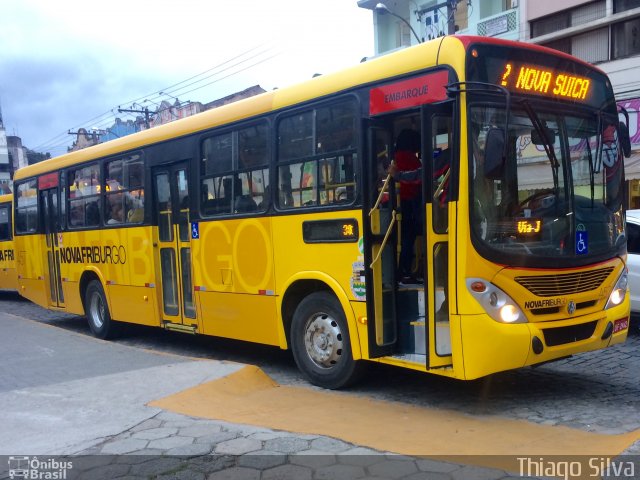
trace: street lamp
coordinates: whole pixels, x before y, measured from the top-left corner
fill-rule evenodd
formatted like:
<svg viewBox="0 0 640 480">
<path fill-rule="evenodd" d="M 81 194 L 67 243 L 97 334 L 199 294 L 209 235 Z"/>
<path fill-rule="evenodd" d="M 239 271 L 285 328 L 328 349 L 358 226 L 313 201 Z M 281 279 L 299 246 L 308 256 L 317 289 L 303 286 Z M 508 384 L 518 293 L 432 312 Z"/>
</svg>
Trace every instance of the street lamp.
<svg viewBox="0 0 640 480">
<path fill-rule="evenodd" d="M 375 12 L 381 15 L 387 13 L 397 18 L 403 22 L 408 26 L 415 37 L 419 43 L 423 43 L 421 39 L 408 21 L 399 15 L 393 12 L 383 3 L 377 3 L 375 7 Z"/>
</svg>

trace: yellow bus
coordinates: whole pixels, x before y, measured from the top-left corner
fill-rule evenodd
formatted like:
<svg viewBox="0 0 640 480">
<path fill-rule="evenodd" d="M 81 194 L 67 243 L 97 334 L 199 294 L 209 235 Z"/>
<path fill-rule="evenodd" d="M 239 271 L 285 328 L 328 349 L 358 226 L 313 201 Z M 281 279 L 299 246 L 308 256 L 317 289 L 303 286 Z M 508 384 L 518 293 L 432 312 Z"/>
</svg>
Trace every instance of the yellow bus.
<svg viewBox="0 0 640 480">
<path fill-rule="evenodd" d="M 15 254 L 13 242 L 12 213 L 12 194 L 4 194 L 0 196 L 0 289 L 9 290 L 17 290 L 17 276 L 15 262 Z"/>
<path fill-rule="evenodd" d="M 368 360 L 467 380 L 599 349 L 625 341 L 629 312 L 624 228 L 622 153 L 628 144 L 628 129 L 620 122 L 609 79 L 601 71 L 570 56 L 533 45 L 470 36 L 448 36 L 364 62 L 344 71 L 315 78 L 142 132 L 23 168 L 15 174 L 15 223 L 20 294 L 51 309 L 87 315 L 93 333 L 102 339 L 115 335 L 121 321 L 198 334 L 226 337 L 291 349 L 298 367 L 315 385 L 338 389 L 355 380 Z M 409 130 L 418 141 L 414 154 L 420 162 L 417 171 L 386 174 L 397 170 L 400 133 Z M 411 183 L 418 214 L 403 213 L 403 184 Z M 410 279 L 399 278 L 399 256 L 409 256 Z"/>
</svg>

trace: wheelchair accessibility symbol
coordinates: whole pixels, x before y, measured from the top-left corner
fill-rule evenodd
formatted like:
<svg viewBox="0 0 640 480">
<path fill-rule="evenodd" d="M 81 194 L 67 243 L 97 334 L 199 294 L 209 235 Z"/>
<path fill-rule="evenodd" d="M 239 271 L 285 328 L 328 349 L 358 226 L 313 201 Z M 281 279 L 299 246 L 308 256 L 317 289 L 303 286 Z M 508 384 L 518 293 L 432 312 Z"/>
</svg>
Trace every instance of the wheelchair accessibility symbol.
<svg viewBox="0 0 640 480">
<path fill-rule="evenodd" d="M 575 251 L 576 255 L 583 255 L 588 253 L 588 232 L 584 231 L 576 231 L 575 244 Z"/>
<path fill-rule="evenodd" d="M 199 225 L 197 222 L 193 222 L 191 225 L 191 233 L 192 239 L 199 239 Z"/>
</svg>

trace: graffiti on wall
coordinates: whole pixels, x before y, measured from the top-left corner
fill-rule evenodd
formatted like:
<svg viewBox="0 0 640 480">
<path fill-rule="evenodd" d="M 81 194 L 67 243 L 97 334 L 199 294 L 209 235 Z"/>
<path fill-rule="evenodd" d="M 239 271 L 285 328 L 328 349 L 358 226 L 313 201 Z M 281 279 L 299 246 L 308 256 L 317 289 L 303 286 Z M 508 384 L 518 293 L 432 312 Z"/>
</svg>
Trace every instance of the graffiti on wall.
<svg viewBox="0 0 640 480">
<path fill-rule="evenodd" d="M 617 104 L 627 110 L 629 117 L 629 131 L 632 145 L 632 149 L 640 149 L 640 98 L 633 98 L 635 99 L 630 99 L 618 101 Z"/>
</svg>

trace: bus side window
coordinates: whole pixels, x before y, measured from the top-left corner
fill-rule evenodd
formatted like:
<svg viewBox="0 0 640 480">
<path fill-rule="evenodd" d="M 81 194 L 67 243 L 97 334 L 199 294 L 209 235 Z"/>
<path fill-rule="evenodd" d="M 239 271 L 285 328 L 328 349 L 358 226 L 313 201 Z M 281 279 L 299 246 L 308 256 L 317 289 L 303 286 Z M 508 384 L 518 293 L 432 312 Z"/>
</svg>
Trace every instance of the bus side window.
<svg viewBox="0 0 640 480">
<path fill-rule="evenodd" d="M 100 212 L 98 203 L 98 199 L 87 199 L 86 202 L 85 216 L 86 214 L 85 222 L 85 226 L 97 226 L 100 222 Z"/>
<path fill-rule="evenodd" d="M 2 207 L 0 210 L 0 240 L 11 240 L 11 235 L 9 219 L 9 207 Z"/>
<path fill-rule="evenodd" d="M 452 124 L 452 118 L 449 116 L 433 116 L 432 121 L 433 172 L 433 182 L 432 193 L 434 230 L 439 233 L 446 233 L 448 226 L 448 205 L 450 189 L 451 146 Z"/>
</svg>

